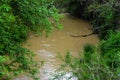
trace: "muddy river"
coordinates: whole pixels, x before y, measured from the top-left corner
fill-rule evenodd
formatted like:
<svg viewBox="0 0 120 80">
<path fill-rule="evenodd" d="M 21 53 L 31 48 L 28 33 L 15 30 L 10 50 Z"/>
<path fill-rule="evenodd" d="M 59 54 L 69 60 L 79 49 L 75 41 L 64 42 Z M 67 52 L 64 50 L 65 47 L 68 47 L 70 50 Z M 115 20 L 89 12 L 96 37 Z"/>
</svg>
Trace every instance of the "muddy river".
<svg viewBox="0 0 120 80">
<path fill-rule="evenodd" d="M 91 44 L 95 44 L 95 45 L 99 42 L 99 38 L 98 40 L 97 35 L 93 35 L 85 37 L 72 37 L 69 35 L 84 35 L 88 34 L 92 32 L 91 30 L 91 26 L 89 22 L 76 18 L 71 17 L 69 16 L 65 16 L 61 21 L 64 27 L 62 30 L 58 30 L 56 28 L 48 38 L 47 38 L 44 36 L 39 36 L 31 35 L 24 46 L 29 49 L 36 53 L 38 56 L 37 55 L 36 59 L 45 61 L 44 65 L 40 68 L 40 73 L 37 75 L 39 76 L 41 80 L 49 80 L 55 72 L 60 66 L 60 65 L 62 62 L 57 56 L 58 53 L 63 56 L 69 51 L 72 55 L 76 57 L 80 55 L 77 53 L 82 53 L 83 47 L 84 45 L 88 43 Z M 31 80 L 24 76 L 22 75 L 18 77 L 13 80 Z M 58 80 L 68 80 L 62 78 Z M 73 80 L 78 80 L 74 78 Z M 68 73 L 69 74 L 65 76 L 67 76 L 70 74 Z"/>
</svg>

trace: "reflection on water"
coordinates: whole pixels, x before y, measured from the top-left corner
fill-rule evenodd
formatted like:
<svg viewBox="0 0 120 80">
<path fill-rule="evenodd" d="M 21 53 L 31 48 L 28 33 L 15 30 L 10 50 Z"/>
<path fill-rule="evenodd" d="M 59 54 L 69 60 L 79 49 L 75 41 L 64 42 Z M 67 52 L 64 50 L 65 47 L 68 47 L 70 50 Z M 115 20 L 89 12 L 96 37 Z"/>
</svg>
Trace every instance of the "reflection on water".
<svg viewBox="0 0 120 80">
<path fill-rule="evenodd" d="M 45 36 L 39 37 L 33 36 L 35 35 L 30 35 L 30 37 L 27 42 L 24 46 L 29 49 L 36 53 L 37 54 L 39 58 L 35 58 L 37 59 L 44 60 L 45 62 L 45 63 L 42 67 L 41 69 L 40 67 L 40 72 L 39 76 L 41 79 L 42 80 L 49 80 L 47 79 L 52 78 L 52 75 L 55 74 L 56 69 L 58 69 L 59 68 L 61 63 L 63 62 L 59 60 L 57 56 L 57 53 L 60 53 L 63 57 L 67 51 L 70 51 L 72 55 L 76 57 L 78 56 L 78 52 L 81 52 L 83 47 L 86 43 L 95 44 L 97 44 L 99 40 L 98 39 L 96 35 L 92 35 L 87 37 L 80 37 L 74 38 L 76 37 L 70 37 L 70 35 L 81 35 L 88 34 L 92 32 L 89 28 L 91 28 L 91 25 L 87 22 L 76 18 L 66 17 L 62 19 L 61 22 L 63 24 L 64 28 L 63 30 L 54 30 L 52 34 L 47 38 Z M 64 78 L 65 76 L 68 77 L 72 74 L 71 73 L 67 73 L 67 74 L 61 77 L 61 79 L 55 79 L 58 80 L 67 80 L 67 78 Z M 23 77 L 20 77 L 15 79 L 16 80 L 31 80 L 27 78 L 23 79 Z M 77 78 L 72 78 L 74 79 L 70 78 L 72 79 L 70 80 L 77 80 Z"/>
</svg>

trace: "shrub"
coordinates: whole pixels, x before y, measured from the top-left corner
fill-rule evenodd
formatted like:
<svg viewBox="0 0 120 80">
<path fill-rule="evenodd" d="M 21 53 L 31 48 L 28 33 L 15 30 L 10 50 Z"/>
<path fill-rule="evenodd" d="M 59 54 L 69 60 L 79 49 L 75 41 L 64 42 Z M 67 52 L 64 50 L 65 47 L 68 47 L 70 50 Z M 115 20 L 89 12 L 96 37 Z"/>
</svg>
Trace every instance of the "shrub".
<svg viewBox="0 0 120 80">
<path fill-rule="evenodd" d="M 115 32 L 118 28 L 119 23 L 118 23 L 120 14 L 119 11 L 119 9 L 117 8 L 119 4 L 119 1 L 114 0 L 110 0 L 106 1 L 103 1 L 102 3 L 98 1 L 95 1 L 88 6 L 86 10 L 86 17 L 92 18 L 90 19 L 93 26 L 94 27 L 100 27 L 99 30 L 99 37 L 102 39 L 106 39 L 106 38 L 108 35 L 110 30 L 113 30 Z"/>
<path fill-rule="evenodd" d="M 71 69 L 67 69 L 74 74 L 72 75 L 75 76 L 79 79 L 77 80 L 105 80 L 103 79 L 108 80 L 119 80 L 120 78 L 119 73 L 120 75 L 120 32 L 116 33 L 113 33 L 112 31 L 110 32 L 109 33 L 109 37 L 107 37 L 107 39 L 102 41 L 100 44 L 100 47 L 95 47 L 89 44 L 85 45 L 83 54 L 83 58 L 81 55 L 79 58 L 75 58 L 68 53 L 67 54 L 63 60 L 66 63 L 61 67 L 65 70 L 66 70 L 66 66 L 70 68 Z"/>
<path fill-rule="evenodd" d="M 22 72 L 27 72 L 31 74 L 34 79 L 35 79 L 35 73 L 37 73 L 37 69 L 38 65 L 36 65 L 36 63 L 33 59 L 34 54 L 28 50 L 22 47 L 22 42 L 26 40 L 28 36 L 29 31 L 36 31 L 37 33 L 37 29 L 40 33 L 44 30 L 48 33 L 46 34 L 50 33 L 53 28 L 52 25 L 51 21 L 49 20 L 51 17 L 56 24 L 57 25 L 59 25 L 59 14 L 57 13 L 57 9 L 55 9 L 54 5 L 51 5 L 52 1 L 52 0 L 31 0 L 0 0 L 0 80 L 6 79 L 5 80 L 17 75 Z"/>
<path fill-rule="evenodd" d="M 85 62 L 89 62 L 91 59 L 92 52 L 93 54 L 95 51 L 95 47 L 93 45 L 87 44 L 84 46 L 84 59 L 87 61 Z"/>
<path fill-rule="evenodd" d="M 120 64 L 120 33 L 115 34 L 111 33 L 110 32 L 110 37 L 105 41 L 102 43 L 100 47 L 101 51 L 101 55 L 107 59 L 108 59 L 107 62 L 107 63 L 110 67 L 114 69 L 119 68 Z"/>
<path fill-rule="evenodd" d="M 64 68 L 65 68 L 64 72 L 66 70 L 66 66 L 70 68 L 69 71 L 73 73 L 74 74 L 70 77 L 74 77 L 74 76 L 78 78 L 78 80 L 105 80 L 103 79 L 108 80 L 119 80 L 119 75 L 118 77 L 119 72 L 118 74 L 115 70 L 114 72 L 111 68 L 109 68 L 108 64 L 107 66 L 105 61 L 106 59 L 102 57 L 99 53 L 93 52 L 95 53 L 90 53 L 92 54 L 88 57 L 78 58 L 80 59 L 76 58 L 75 58 L 70 55 L 69 56 L 68 58 L 67 56 L 67 63 L 66 61 L 66 57 L 65 59 L 65 63 Z M 88 59 L 89 61 L 89 62 L 85 60 Z M 63 65 L 62 68 L 63 70 Z M 68 54 L 67 55 L 68 57 Z"/>
<path fill-rule="evenodd" d="M 56 25 L 59 29 L 61 26 L 58 22 L 60 18 L 60 16 L 57 11 L 57 10 L 52 3 L 53 3 L 53 0 L 34 0 L 36 1 L 30 0 L 12 0 L 11 3 L 11 7 L 13 8 L 13 12 L 15 16 L 16 16 L 22 20 L 24 25 L 29 26 L 29 28 L 33 31 L 35 31 L 40 32 L 44 30 L 48 33 L 47 34 L 51 32 L 53 28 L 53 25 L 52 25 L 54 22 L 58 24 Z M 50 21 L 50 18 L 53 18 L 53 21 Z"/>
<path fill-rule="evenodd" d="M 94 46 L 90 44 L 86 44 L 84 47 L 84 52 L 87 53 L 94 53 L 95 49 L 95 47 Z"/>
</svg>

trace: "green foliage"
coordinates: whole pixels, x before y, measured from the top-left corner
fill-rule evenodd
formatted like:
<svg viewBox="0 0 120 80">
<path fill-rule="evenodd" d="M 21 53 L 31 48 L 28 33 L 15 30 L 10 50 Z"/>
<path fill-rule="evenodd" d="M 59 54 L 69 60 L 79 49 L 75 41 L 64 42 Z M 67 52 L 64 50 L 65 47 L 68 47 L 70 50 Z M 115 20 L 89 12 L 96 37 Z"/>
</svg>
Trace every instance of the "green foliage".
<svg viewBox="0 0 120 80">
<path fill-rule="evenodd" d="M 115 34 L 111 33 L 110 33 L 109 37 L 110 36 L 106 41 L 102 42 L 101 46 L 100 47 L 102 56 L 106 58 L 107 60 L 108 58 L 107 63 L 111 68 L 115 69 L 120 67 L 120 33 Z"/>
<path fill-rule="evenodd" d="M 95 47 L 93 45 L 87 44 L 84 46 L 84 52 L 86 53 L 90 53 L 88 52 L 93 53 L 94 53 L 95 49 Z"/>
<path fill-rule="evenodd" d="M 35 74 L 36 72 L 37 74 L 37 66 L 35 61 L 33 61 L 34 54 L 28 50 L 22 47 L 22 42 L 26 40 L 28 36 L 29 31 L 35 31 L 35 32 L 39 31 L 40 33 L 44 30 L 46 31 L 47 35 L 51 32 L 53 28 L 52 21 L 49 20 L 52 19 L 56 26 L 58 26 L 60 25 L 58 21 L 60 16 L 57 12 L 57 9 L 55 9 L 54 5 L 51 5 L 52 1 L 52 0 L 31 0 L 0 0 L 0 80 L 6 80 L 11 78 L 12 77 L 17 75 L 22 72 L 27 72 L 31 74 L 34 79 L 36 79 Z"/>
<path fill-rule="evenodd" d="M 104 3 L 102 3 L 99 1 L 95 1 L 88 6 L 86 10 L 86 14 L 85 12 L 86 17 L 92 18 L 89 20 L 93 20 L 91 22 L 94 27 L 100 27 L 99 32 L 99 37 L 102 39 L 106 39 L 106 38 L 108 35 L 110 30 L 113 30 L 115 32 L 118 28 L 119 24 L 118 22 L 120 19 L 119 20 L 120 15 L 118 14 L 120 14 L 119 10 L 120 8 L 116 8 L 119 7 L 120 2 L 116 0 L 110 0 L 106 1 L 106 0 L 102 2 Z"/>
<path fill-rule="evenodd" d="M 0 78 L 1 80 L 5 75 L 5 74 L 9 73 L 8 72 L 6 68 L 5 66 L 4 68 L 4 64 L 9 60 L 8 57 L 4 56 L 0 56 Z M 2 69 L 4 72 L 1 71 Z M 8 75 L 7 74 L 7 76 L 8 76 Z"/>
<path fill-rule="evenodd" d="M 112 71 L 106 64 L 103 57 L 99 54 L 95 52 L 94 53 L 90 53 L 92 54 L 88 57 L 90 57 L 90 61 L 89 62 L 87 61 L 86 60 L 83 56 L 82 60 L 80 57 L 79 59 L 75 58 L 70 55 L 69 54 L 69 59 L 68 57 L 66 58 L 70 60 L 69 61 L 68 63 L 67 61 L 65 65 L 67 65 L 71 68 L 70 70 L 73 74 L 74 77 L 75 75 L 78 79 L 79 80 L 105 80 L 103 79 L 108 80 L 115 80 L 119 79 L 119 78 L 116 73 L 117 72 Z"/>
<path fill-rule="evenodd" d="M 101 42 L 99 46 L 101 47 L 96 47 L 92 45 L 88 44 L 84 46 L 83 58 L 81 55 L 79 58 L 74 58 L 74 57 L 69 54 L 71 53 L 67 53 L 64 60 L 65 64 L 61 67 L 65 70 L 67 69 L 65 68 L 69 66 L 70 67 L 69 71 L 73 73 L 73 76 L 75 76 L 79 79 L 77 80 L 119 80 L 120 78 L 119 73 L 120 75 L 120 32 L 117 33 L 109 32 L 109 37 L 105 40 Z"/>
<path fill-rule="evenodd" d="M 95 51 L 95 47 L 93 45 L 87 44 L 84 46 L 84 60 L 85 58 L 86 62 L 89 62 L 91 59 L 92 53 L 96 52 Z"/>
<path fill-rule="evenodd" d="M 53 28 L 52 22 L 53 23 L 55 23 L 56 21 L 57 25 L 55 26 L 60 27 L 60 24 L 58 22 L 60 18 L 60 16 L 57 11 L 57 10 L 54 6 L 53 4 L 52 6 L 53 0 L 33 0 L 35 1 L 31 0 L 12 0 L 11 5 L 13 9 L 14 7 L 13 11 L 15 16 L 16 16 L 22 20 L 24 25 L 29 26 L 29 27 L 32 31 L 39 32 L 43 31 L 44 29 L 47 33 L 47 34 L 51 32 Z M 50 19 L 50 18 L 52 18 L 51 22 Z"/>
</svg>

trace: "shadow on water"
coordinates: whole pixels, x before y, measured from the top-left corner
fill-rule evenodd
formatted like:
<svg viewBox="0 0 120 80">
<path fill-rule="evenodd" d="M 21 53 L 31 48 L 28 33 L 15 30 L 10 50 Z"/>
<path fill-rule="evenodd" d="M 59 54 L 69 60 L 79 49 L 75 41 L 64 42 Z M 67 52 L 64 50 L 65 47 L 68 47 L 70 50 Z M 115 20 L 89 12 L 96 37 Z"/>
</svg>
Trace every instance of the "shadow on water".
<svg viewBox="0 0 120 80">
<path fill-rule="evenodd" d="M 56 72 L 55 71 L 59 68 L 62 61 L 56 57 L 57 55 L 57 53 L 59 53 L 63 56 L 65 55 L 67 51 L 70 51 L 72 55 L 76 57 L 79 56 L 78 53 L 78 52 L 82 52 L 82 50 L 83 46 L 87 43 L 93 44 L 97 44 L 99 42 L 99 38 L 98 40 L 97 35 L 93 35 L 86 37 L 77 37 L 79 38 L 70 37 L 70 35 L 81 35 L 88 34 L 92 32 L 89 28 L 91 28 L 91 26 L 88 21 L 81 20 L 77 18 L 73 18 L 66 16 L 61 21 L 64 27 L 63 30 L 54 30 L 52 34 L 47 38 L 45 36 L 39 37 L 37 37 L 31 34 L 29 39 L 27 40 L 26 44 L 24 44 L 25 47 L 31 50 L 37 54 L 36 60 L 41 60 L 45 61 L 45 63 L 40 69 L 40 73 L 38 75 L 41 79 L 42 80 L 49 80 L 50 77 L 51 79 Z M 71 74 L 72 76 L 72 73 L 68 73 L 61 77 L 61 79 L 55 79 L 57 80 L 69 80 L 67 79 Z M 24 76 L 18 76 L 18 77 L 13 80 L 31 80 Z M 77 80 L 77 78 L 74 78 L 70 80 Z M 65 78 L 66 76 L 66 79 Z"/>
</svg>

